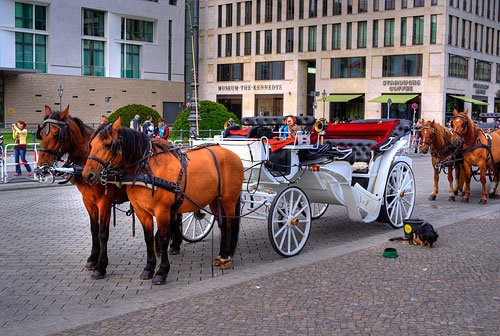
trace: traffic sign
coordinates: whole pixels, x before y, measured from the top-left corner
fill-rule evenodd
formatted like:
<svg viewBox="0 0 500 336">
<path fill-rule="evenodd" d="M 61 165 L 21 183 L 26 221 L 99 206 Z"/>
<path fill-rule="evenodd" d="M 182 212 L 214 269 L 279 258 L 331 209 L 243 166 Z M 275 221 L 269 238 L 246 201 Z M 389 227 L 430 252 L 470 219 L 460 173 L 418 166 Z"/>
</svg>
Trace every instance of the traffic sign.
<svg viewBox="0 0 500 336">
<path fill-rule="evenodd" d="M 418 108 L 418 104 L 417 103 L 413 103 L 411 106 L 413 110 L 414 108 L 414 110 Z"/>
</svg>

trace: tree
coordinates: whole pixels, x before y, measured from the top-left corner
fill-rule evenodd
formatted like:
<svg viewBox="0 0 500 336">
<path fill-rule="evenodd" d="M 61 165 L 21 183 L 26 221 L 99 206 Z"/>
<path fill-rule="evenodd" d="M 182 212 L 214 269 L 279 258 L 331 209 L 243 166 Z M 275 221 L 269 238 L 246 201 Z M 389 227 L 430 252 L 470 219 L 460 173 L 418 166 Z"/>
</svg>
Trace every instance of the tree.
<svg viewBox="0 0 500 336">
<path fill-rule="evenodd" d="M 157 125 L 160 114 L 155 110 L 149 107 L 143 105 L 137 104 L 127 105 L 122 107 L 118 109 L 108 117 L 109 122 L 115 122 L 121 115 L 121 125 L 125 127 L 130 127 L 130 121 L 134 118 L 136 114 L 140 115 L 139 122 L 139 126 L 146 120 L 147 116 L 152 116 L 154 125 Z"/>
</svg>

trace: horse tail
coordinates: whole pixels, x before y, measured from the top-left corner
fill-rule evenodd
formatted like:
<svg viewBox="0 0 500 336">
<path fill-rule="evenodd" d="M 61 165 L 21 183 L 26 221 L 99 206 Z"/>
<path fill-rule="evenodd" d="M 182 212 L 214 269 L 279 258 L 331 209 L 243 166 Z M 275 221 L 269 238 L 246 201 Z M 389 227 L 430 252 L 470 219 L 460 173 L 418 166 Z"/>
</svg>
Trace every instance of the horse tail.
<svg viewBox="0 0 500 336">
<path fill-rule="evenodd" d="M 238 241 L 239 236 L 240 226 L 241 216 L 240 218 L 241 210 L 241 206 L 240 204 L 241 194 L 235 205 L 235 215 L 233 219 L 232 217 L 231 233 L 230 254 L 232 256 L 234 256 L 236 249 Z"/>
</svg>

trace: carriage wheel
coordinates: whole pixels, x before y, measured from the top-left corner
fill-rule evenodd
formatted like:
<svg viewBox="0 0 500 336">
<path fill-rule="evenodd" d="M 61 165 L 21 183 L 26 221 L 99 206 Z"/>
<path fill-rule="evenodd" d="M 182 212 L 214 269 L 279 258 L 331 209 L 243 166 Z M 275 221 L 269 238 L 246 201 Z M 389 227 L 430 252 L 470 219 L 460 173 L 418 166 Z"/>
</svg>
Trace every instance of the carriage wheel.
<svg viewBox="0 0 500 336">
<path fill-rule="evenodd" d="M 383 203 L 378 220 L 384 222 L 388 223 L 395 228 L 401 228 L 403 225 L 403 220 L 408 218 L 411 216 L 415 202 L 415 194 L 416 192 L 414 175 L 410 166 L 405 162 L 400 161 L 392 164 L 390 168 L 386 184 Z"/>
<path fill-rule="evenodd" d="M 318 219 L 327 211 L 329 204 L 327 203 L 311 203 L 311 218 L 314 219 Z"/>
<path fill-rule="evenodd" d="M 197 210 L 199 211 L 183 214 L 182 225 L 182 235 L 183 239 L 189 242 L 197 242 L 202 240 L 208 235 L 212 228 L 214 224 L 215 220 L 215 216 L 202 210 Z M 210 211 L 209 206 L 206 206 L 203 210 Z"/>
<path fill-rule="evenodd" d="M 297 255 L 305 245 L 309 236 L 311 225 L 311 209 L 310 204 L 305 193 L 297 187 L 289 187 L 281 191 L 274 199 L 271 205 L 268 220 L 268 233 L 271 244 L 275 251 L 282 256 L 287 257 Z"/>
</svg>

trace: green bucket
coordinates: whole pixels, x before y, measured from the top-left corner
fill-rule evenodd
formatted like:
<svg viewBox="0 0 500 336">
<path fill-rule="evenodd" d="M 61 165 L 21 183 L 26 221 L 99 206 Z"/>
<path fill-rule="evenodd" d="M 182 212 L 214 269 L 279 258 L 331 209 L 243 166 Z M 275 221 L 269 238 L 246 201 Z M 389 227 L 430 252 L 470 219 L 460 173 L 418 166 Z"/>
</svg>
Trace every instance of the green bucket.
<svg viewBox="0 0 500 336">
<path fill-rule="evenodd" d="M 396 258 L 398 257 L 398 253 L 396 249 L 394 248 L 386 248 L 383 253 L 383 257 L 388 258 Z"/>
</svg>

